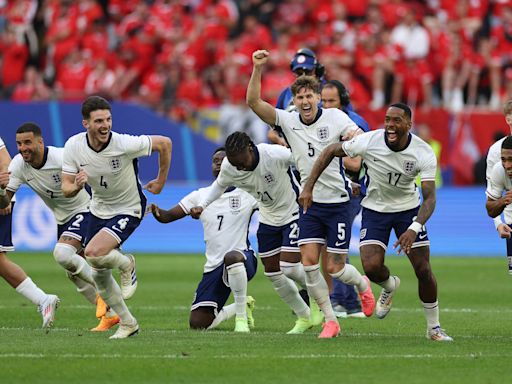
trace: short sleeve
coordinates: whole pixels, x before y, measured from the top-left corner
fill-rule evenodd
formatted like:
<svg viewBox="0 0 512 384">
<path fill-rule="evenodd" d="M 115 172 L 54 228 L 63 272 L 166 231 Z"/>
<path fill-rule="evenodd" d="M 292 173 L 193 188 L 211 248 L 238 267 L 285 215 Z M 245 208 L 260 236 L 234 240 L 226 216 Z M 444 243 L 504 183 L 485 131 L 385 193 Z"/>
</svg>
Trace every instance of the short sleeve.
<svg viewBox="0 0 512 384">
<path fill-rule="evenodd" d="M 356 136 L 350 141 L 343 142 L 342 147 L 343 151 L 350 157 L 363 156 L 363 158 L 366 153 L 371 133 L 363 133 L 363 134 Z"/>
<path fill-rule="evenodd" d="M 231 175 L 231 168 L 234 168 L 233 167 L 229 162 L 227 158 L 228 157 L 225 157 L 221 165 L 221 169 L 219 174 L 216 180 L 219 186 L 225 189 L 233 185 L 233 179 Z"/>
<path fill-rule="evenodd" d="M 62 166 L 62 172 L 66 174 L 76 175 L 79 171 L 79 167 L 78 163 L 74 158 L 74 154 L 76 151 L 74 148 L 74 141 L 68 140 L 65 144 L 63 153 Z"/>
<path fill-rule="evenodd" d="M 120 145 L 123 149 L 123 152 L 131 158 L 136 158 L 146 156 L 150 156 L 152 149 L 152 142 L 150 136 L 147 135 L 135 136 L 124 134 L 120 134 Z"/>
<path fill-rule="evenodd" d="M 486 191 L 486 195 L 493 200 L 497 200 L 501 197 L 504 190 L 505 190 L 505 186 L 503 181 L 504 177 L 504 171 L 503 167 L 500 163 L 496 163 L 490 173 L 490 177 L 488 183 Z"/>
<path fill-rule="evenodd" d="M 190 209 L 199 205 L 200 201 L 200 195 L 199 191 L 193 191 L 184 197 L 179 203 L 180 207 L 183 209 L 186 214 L 190 214 Z"/>
<path fill-rule="evenodd" d="M 290 166 L 294 164 L 294 160 L 293 155 L 290 149 L 280 145 L 275 144 L 273 145 L 269 145 L 268 148 L 268 152 L 270 156 L 274 159 L 279 161 L 283 163 L 285 167 L 286 167 Z"/>
<path fill-rule="evenodd" d="M 424 161 L 421 162 L 419 172 L 421 181 L 435 181 L 436 177 L 437 167 L 437 160 L 434 152 L 431 150 L 426 153 L 424 157 Z"/>
</svg>

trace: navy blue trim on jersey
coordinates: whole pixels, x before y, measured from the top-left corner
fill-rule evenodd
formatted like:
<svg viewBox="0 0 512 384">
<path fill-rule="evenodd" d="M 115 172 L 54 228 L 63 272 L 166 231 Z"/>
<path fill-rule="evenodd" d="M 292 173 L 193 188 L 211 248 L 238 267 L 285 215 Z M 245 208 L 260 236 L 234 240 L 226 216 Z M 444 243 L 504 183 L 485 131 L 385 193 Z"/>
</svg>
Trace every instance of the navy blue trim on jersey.
<svg viewBox="0 0 512 384">
<path fill-rule="evenodd" d="M 307 123 L 303 121 L 302 117 L 299 112 L 299 118 L 301 123 L 308 126 L 312 125 L 318 121 L 322 114 L 323 109 L 320 107 L 319 106 L 317 113 L 317 114 L 314 119 L 311 123 Z"/>
<path fill-rule="evenodd" d="M 107 141 L 99 150 L 95 150 L 90 144 L 87 132 L 86 135 L 86 139 L 88 147 L 92 150 L 97 153 L 101 152 L 106 148 L 107 148 L 111 141 L 112 137 L 112 130 L 109 134 L 109 137 Z"/>
<path fill-rule="evenodd" d="M 406 149 L 407 149 L 410 144 L 412 140 L 412 135 L 409 131 L 408 137 L 408 140 L 406 146 L 403 148 L 399 150 L 394 150 L 396 149 L 391 148 L 388 141 L 386 132 L 384 132 L 384 137 L 386 146 L 391 150 L 394 152 L 401 152 Z"/>
<path fill-rule="evenodd" d="M 48 158 L 49 149 L 48 147 L 44 147 L 43 159 L 41 165 L 38 167 L 33 167 L 33 168 L 38 170 L 42 168 L 46 163 Z"/>
<path fill-rule="evenodd" d="M 287 171 L 288 177 L 289 177 L 292 188 L 295 194 L 297 199 L 300 194 L 300 175 L 298 171 L 290 166 Z"/>
<path fill-rule="evenodd" d="M 11 201 L 11 212 L 7 215 L 0 215 L 0 252 L 14 251 L 14 247 L 12 241 L 12 217 L 15 203 Z"/>
<path fill-rule="evenodd" d="M 136 157 L 132 162 L 134 169 L 138 192 L 141 200 L 141 217 L 143 217 L 146 210 L 147 200 L 147 199 L 142 190 L 142 187 L 139 180 L 138 173 L 138 160 Z"/>
</svg>

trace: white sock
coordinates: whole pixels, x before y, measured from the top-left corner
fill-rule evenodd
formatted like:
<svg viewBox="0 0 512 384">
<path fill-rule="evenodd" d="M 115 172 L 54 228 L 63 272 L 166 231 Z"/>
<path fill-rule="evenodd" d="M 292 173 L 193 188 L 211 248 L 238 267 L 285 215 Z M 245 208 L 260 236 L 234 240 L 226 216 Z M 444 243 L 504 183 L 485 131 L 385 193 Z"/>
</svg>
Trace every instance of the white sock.
<svg viewBox="0 0 512 384">
<path fill-rule="evenodd" d="M 355 285 L 359 292 L 365 292 L 368 288 L 368 284 L 357 269 L 353 265 L 349 264 L 345 264 L 344 268 L 338 272 L 330 275 L 334 278 L 348 285 Z"/>
<path fill-rule="evenodd" d="M 439 317 L 439 312 L 438 301 L 433 302 L 435 303 L 426 303 L 422 302 L 423 307 L 427 322 L 427 327 L 428 329 L 432 329 L 440 326 Z"/>
<path fill-rule="evenodd" d="M 67 276 L 73 283 L 77 287 L 77 291 L 85 297 L 91 304 L 96 305 L 96 296 L 97 292 L 94 283 L 92 285 L 69 271 L 66 271 Z M 91 278 L 92 276 L 92 268 L 91 270 Z"/>
<path fill-rule="evenodd" d="M 264 272 L 265 276 L 270 280 L 275 290 L 279 296 L 293 311 L 298 317 L 305 318 L 309 318 L 310 314 L 310 309 L 301 297 L 298 292 L 296 285 L 289 279 L 284 275 L 282 271 L 276 272 Z"/>
<path fill-rule="evenodd" d="M 76 253 L 77 252 L 76 248 L 69 244 L 61 243 L 57 243 L 54 248 L 53 255 L 58 264 L 68 271 L 79 277 L 90 284 L 95 285 L 92 277 L 92 271 L 90 266 L 85 259 Z"/>
<path fill-rule="evenodd" d="M 307 288 L 309 297 L 315 300 L 325 317 L 326 322 L 329 321 L 336 320 L 329 297 L 329 293 L 327 284 L 320 272 L 320 264 L 309 266 L 304 266 L 306 277 Z"/>
<path fill-rule="evenodd" d="M 396 280 L 392 276 L 388 276 L 390 277 L 386 280 L 382 282 L 378 283 L 378 285 L 379 285 L 387 291 L 390 292 L 394 291 L 396 287 Z"/>
<path fill-rule="evenodd" d="M 280 261 L 280 267 L 286 277 L 294 281 L 303 289 L 307 289 L 306 284 L 304 268 L 302 262 L 293 263 L 282 261 Z"/>
<path fill-rule="evenodd" d="M 130 312 L 123 299 L 122 300 L 121 289 L 113 277 L 111 269 L 98 269 L 100 270 L 93 269 L 93 277 L 97 287 L 98 292 L 105 302 L 119 315 L 121 324 L 134 324 L 136 321 Z"/>
<path fill-rule="evenodd" d="M 28 277 L 20 283 L 15 289 L 16 291 L 36 305 L 40 305 L 47 298 L 47 294 L 38 287 L 33 282 L 30 277 Z"/>
<path fill-rule="evenodd" d="M 247 318 L 246 310 L 247 294 L 247 275 L 246 271 L 245 266 L 242 262 L 240 262 L 227 266 L 228 280 L 230 287 L 234 297 L 236 316 L 238 318 Z"/>
<path fill-rule="evenodd" d="M 94 267 L 100 269 L 115 269 L 124 270 L 128 269 L 131 265 L 131 259 L 122 253 L 117 249 L 112 249 L 107 255 L 96 257 L 86 257 L 90 264 Z"/>
<path fill-rule="evenodd" d="M 223 307 L 219 312 L 215 318 L 212 323 L 207 329 L 212 329 L 216 327 L 223 322 L 233 317 L 236 312 L 235 305 L 234 303 Z"/>
</svg>

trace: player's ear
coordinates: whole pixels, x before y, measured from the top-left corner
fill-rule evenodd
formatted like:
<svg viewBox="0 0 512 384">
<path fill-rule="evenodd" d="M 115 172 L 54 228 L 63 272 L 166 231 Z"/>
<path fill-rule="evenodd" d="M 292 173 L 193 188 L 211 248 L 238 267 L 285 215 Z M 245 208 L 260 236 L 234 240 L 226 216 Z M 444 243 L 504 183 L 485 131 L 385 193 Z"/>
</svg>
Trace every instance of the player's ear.
<svg viewBox="0 0 512 384">
<path fill-rule="evenodd" d="M 82 122 L 83 127 L 87 129 L 88 129 L 89 123 L 88 125 L 88 120 L 83 119 Z"/>
</svg>

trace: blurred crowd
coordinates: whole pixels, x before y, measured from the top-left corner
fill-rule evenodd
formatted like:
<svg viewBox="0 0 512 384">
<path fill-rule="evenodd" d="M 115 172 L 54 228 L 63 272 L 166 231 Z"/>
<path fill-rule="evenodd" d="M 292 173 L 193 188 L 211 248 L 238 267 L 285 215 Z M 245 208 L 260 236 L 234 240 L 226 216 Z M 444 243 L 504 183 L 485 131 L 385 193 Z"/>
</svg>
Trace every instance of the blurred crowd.
<svg viewBox="0 0 512 384">
<path fill-rule="evenodd" d="M 289 65 L 294 52 L 303 46 L 312 49 L 326 69 L 327 77 L 340 80 L 349 90 L 354 107 L 378 109 L 390 102 L 402 101 L 425 108 L 440 107 L 457 112 L 470 105 L 499 110 L 503 100 L 512 98 L 512 0 L 437 0 L 415 1 L 387 0 L 332 0 L 319 2 L 314 0 L 102 0 L 0 0 L 0 94 L 2 98 L 21 102 L 56 98 L 73 102 L 91 94 L 145 105 L 170 118 L 183 120 L 200 108 L 244 104 L 246 88 L 252 67 L 251 55 L 254 50 L 264 48 L 272 52 L 272 61 L 263 78 L 263 98 L 274 104 L 280 92 L 295 79 Z"/>
</svg>

